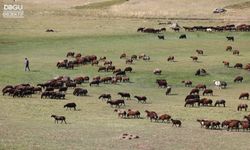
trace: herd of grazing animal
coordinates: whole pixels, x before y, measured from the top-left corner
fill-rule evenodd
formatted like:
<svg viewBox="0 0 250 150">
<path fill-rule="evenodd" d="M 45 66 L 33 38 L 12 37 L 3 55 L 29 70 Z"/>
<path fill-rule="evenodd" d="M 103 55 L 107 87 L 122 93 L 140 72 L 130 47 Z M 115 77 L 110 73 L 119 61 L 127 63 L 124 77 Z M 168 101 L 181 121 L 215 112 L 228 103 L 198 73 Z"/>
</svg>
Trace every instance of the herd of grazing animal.
<svg viewBox="0 0 250 150">
<path fill-rule="evenodd" d="M 99 86 L 99 84 L 107 84 L 111 83 L 114 84 L 118 82 L 129 82 L 130 80 L 127 74 L 135 70 L 130 66 L 128 66 L 123 69 L 118 68 L 114 65 L 113 61 L 109 60 L 104 56 L 97 59 L 97 55 L 90 55 L 84 56 L 79 53 L 71 52 L 67 53 L 66 57 L 75 59 L 73 60 L 66 59 L 58 62 L 56 66 L 59 68 L 73 69 L 78 66 L 90 64 L 94 67 L 98 66 L 98 72 L 113 72 L 114 76 L 103 77 L 97 76 L 90 81 L 90 77 L 86 76 L 80 76 L 73 79 L 66 76 L 61 76 L 40 84 L 35 87 L 28 84 L 22 84 L 14 86 L 10 85 L 5 86 L 2 90 L 3 95 L 7 95 L 15 97 L 30 97 L 34 94 L 41 94 L 41 99 L 66 99 L 66 95 L 69 88 L 73 89 L 73 95 L 78 96 L 85 96 L 89 93 L 87 89 L 79 87 L 79 85 L 87 83 L 91 86 Z M 118 113 L 118 117 L 125 118 L 141 119 L 143 114 L 138 110 L 126 109 L 120 109 L 120 107 L 128 107 L 125 103 L 133 98 L 139 103 L 145 104 L 148 100 L 147 96 L 137 95 L 131 96 L 131 94 L 126 92 L 121 92 L 117 93 L 120 97 L 113 100 L 111 94 L 103 94 L 98 97 L 99 99 L 106 100 L 106 102 L 111 108 L 117 108 L 113 111 Z M 210 107 L 214 107 L 221 106 L 226 107 L 226 100 L 222 99 L 214 101 L 210 98 L 205 97 L 201 98 L 199 94 L 203 91 L 201 96 L 207 96 L 211 97 L 214 95 L 214 91 L 210 89 L 204 84 L 197 84 L 186 97 L 184 107 L 190 106 L 191 107 L 197 106 Z M 209 129 L 218 129 L 226 127 L 229 130 L 239 130 L 241 127 L 244 131 L 250 129 L 250 115 L 244 117 L 245 121 L 236 120 L 232 119 L 221 122 L 214 120 L 197 119 L 202 127 Z M 159 115 L 154 111 L 145 110 L 145 115 L 150 121 L 161 122 L 172 122 L 172 126 L 181 127 L 182 123 L 179 119 L 173 119 L 169 114 L 163 114 Z M 150 57 L 144 54 L 127 56 L 126 52 L 120 55 L 120 59 L 125 59 L 125 64 L 128 65 L 135 64 L 135 62 L 139 60 L 150 61 Z M 171 89 L 168 83 L 165 79 L 156 79 L 156 82 L 159 88 L 167 88 L 166 95 L 170 94 Z M 158 29 L 148 28 L 138 28 L 137 32 L 155 33 L 166 32 L 165 28 Z M 214 81 L 215 86 L 221 89 L 226 89 L 228 83 L 224 81 Z M 51 115 L 51 117 L 55 119 L 55 123 L 61 122 L 66 124 L 66 117 L 64 116 Z M 203 76 L 208 75 L 207 71 L 202 68 L 196 71 L 195 76 Z M 76 110 L 76 103 L 72 102 L 64 105 L 64 108 L 71 110 L 71 109 Z M 242 103 L 237 106 L 237 111 L 247 110 L 249 105 Z M 232 46 L 227 46 L 226 51 L 232 51 L 234 56 L 240 54 L 239 50 L 233 50 Z M 191 80 L 180 81 L 188 88 L 192 87 L 193 83 Z M 243 82 L 243 76 L 236 76 L 233 81 L 235 83 L 239 83 Z M 249 93 L 245 92 L 240 94 L 239 99 L 249 99 Z M 161 75 L 163 70 L 157 68 L 152 72 L 156 75 Z M 239 63 L 236 63 L 233 68 L 243 69 L 243 64 Z M 197 55 L 202 56 L 205 50 L 197 49 L 196 51 Z M 175 62 L 175 57 L 173 56 L 169 56 L 166 61 Z M 228 41 L 235 41 L 234 36 L 227 36 Z M 181 34 L 178 39 L 186 39 L 187 35 L 185 34 Z M 200 30 L 200 28 L 196 27 L 189 29 L 186 26 L 185 30 Z M 193 61 L 197 62 L 198 58 L 197 56 L 191 56 Z M 229 67 L 229 61 L 222 61 L 225 66 Z M 244 68 L 250 71 L 250 64 L 246 64 Z M 163 40 L 165 39 L 164 35 L 158 35 L 158 38 Z M 229 30 L 226 26 L 223 30 Z M 213 30 L 217 30 L 217 28 L 213 28 Z M 103 63 L 103 65 L 99 64 Z"/>
</svg>

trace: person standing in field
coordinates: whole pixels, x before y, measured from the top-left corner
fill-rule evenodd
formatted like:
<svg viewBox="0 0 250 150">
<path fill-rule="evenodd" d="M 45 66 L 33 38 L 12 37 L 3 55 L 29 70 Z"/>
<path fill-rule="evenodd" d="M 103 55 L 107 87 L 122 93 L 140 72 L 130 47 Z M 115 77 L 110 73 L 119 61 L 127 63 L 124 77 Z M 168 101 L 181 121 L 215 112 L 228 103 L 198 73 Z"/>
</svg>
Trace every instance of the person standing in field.
<svg viewBox="0 0 250 150">
<path fill-rule="evenodd" d="M 25 67 L 25 71 L 30 71 L 29 65 L 29 61 L 26 57 L 25 59 L 25 63 L 24 61 Z"/>
</svg>

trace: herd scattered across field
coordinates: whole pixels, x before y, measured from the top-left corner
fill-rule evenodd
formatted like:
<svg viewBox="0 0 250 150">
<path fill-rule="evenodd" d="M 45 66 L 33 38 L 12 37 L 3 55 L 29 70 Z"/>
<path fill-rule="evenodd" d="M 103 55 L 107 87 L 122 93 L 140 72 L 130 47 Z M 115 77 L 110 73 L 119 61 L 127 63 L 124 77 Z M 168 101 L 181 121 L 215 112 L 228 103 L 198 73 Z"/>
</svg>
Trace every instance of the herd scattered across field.
<svg viewBox="0 0 250 150">
<path fill-rule="evenodd" d="M 37 84 L 37 86 L 33 86 L 29 84 L 11 85 L 5 86 L 2 90 L 3 95 L 8 95 L 14 98 L 19 97 L 32 97 L 33 94 L 40 94 L 41 99 L 66 99 L 68 92 L 68 88 L 73 90 L 72 94 L 75 96 L 85 96 L 90 94 L 87 89 L 78 86 L 82 84 L 89 84 L 89 86 L 100 86 L 100 84 L 117 84 L 118 82 L 123 83 L 131 83 L 129 76 L 131 72 L 137 72 L 132 67 L 127 65 L 136 64 L 137 61 L 144 61 L 150 63 L 150 56 L 143 54 L 130 56 L 125 53 L 121 54 L 119 58 L 125 60 L 124 63 L 127 67 L 121 68 L 117 68 L 112 60 L 107 60 L 106 56 L 97 57 L 96 55 L 88 55 L 84 56 L 80 53 L 76 53 L 71 51 L 66 54 L 67 58 L 61 61 L 58 61 L 56 65 L 58 69 L 62 68 L 69 69 L 73 69 L 82 65 L 90 65 L 93 67 L 97 67 L 97 72 L 113 72 L 113 76 L 96 76 L 91 78 L 88 76 L 80 76 L 73 78 L 66 76 L 60 76 L 43 83 Z M 101 94 L 98 98 L 107 103 L 111 108 L 115 108 L 114 112 L 117 112 L 119 118 L 142 119 L 140 110 L 126 109 L 123 108 L 127 107 L 126 103 L 134 98 L 139 103 L 144 104 L 149 102 L 151 98 L 144 95 L 131 94 L 123 91 L 116 94 L 121 98 L 115 98 L 109 93 Z M 221 106 L 226 107 L 226 100 L 222 99 L 216 100 L 212 100 L 215 91 L 200 82 L 187 95 L 184 101 L 184 107 L 219 107 Z M 201 126 L 209 129 L 218 129 L 226 127 L 229 130 L 250 129 L 250 115 L 243 117 L 247 120 L 242 121 L 233 119 L 221 122 L 214 120 L 197 119 Z M 152 123 L 152 121 L 159 122 L 172 122 L 172 126 L 181 127 L 182 123 L 180 120 L 174 119 L 168 114 L 163 114 L 159 115 L 154 111 L 145 110 L 146 119 L 148 117 Z M 186 30 L 191 31 L 196 31 L 212 29 L 218 31 L 225 30 L 248 31 L 250 26 L 239 26 L 229 25 L 231 26 L 215 27 L 182 27 Z M 159 88 L 166 88 L 165 96 L 172 94 L 171 93 L 171 88 L 166 79 L 157 78 L 155 82 Z M 158 29 L 148 28 L 138 28 L 137 32 L 158 33 L 166 31 L 165 28 Z M 196 63 L 198 60 L 198 56 L 202 57 L 206 53 L 204 49 L 198 49 L 194 51 L 198 54 L 189 57 Z M 226 89 L 229 84 L 225 81 L 214 80 L 214 85 L 219 89 Z M 200 68 L 193 74 L 196 76 L 205 76 L 210 74 L 204 68 Z M 234 68 L 250 70 L 250 64 L 243 65 L 242 63 L 237 63 L 232 67 Z M 186 88 L 191 88 L 194 83 L 190 80 L 180 79 L 180 82 L 183 83 Z M 56 123 L 59 121 L 66 123 L 66 117 L 64 116 L 50 115 L 54 118 Z M 71 110 L 72 109 L 76 110 L 77 104 L 73 102 L 64 105 L 64 108 Z M 243 110 L 247 111 L 248 105 L 241 102 L 237 107 L 237 111 Z M 163 72 L 160 68 L 156 68 L 151 72 L 159 78 Z M 239 50 L 233 50 L 233 46 L 227 46 L 225 51 L 233 51 L 233 55 L 239 55 Z M 238 76 L 231 79 L 235 83 L 239 83 L 243 82 L 243 76 Z M 238 99 L 249 99 L 249 93 L 245 92 L 242 92 Z M 176 57 L 172 55 L 166 58 L 166 62 L 176 62 Z M 225 60 L 221 60 L 225 67 L 230 67 L 230 63 Z M 178 39 L 186 39 L 187 35 L 185 34 L 181 34 Z M 233 36 L 225 37 L 230 41 L 235 41 Z M 165 40 L 164 35 L 158 35 L 158 38 Z M 180 30 L 174 29 L 174 30 L 178 31 Z M 199 97 L 201 96 L 207 96 L 205 97 Z"/>
</svg>

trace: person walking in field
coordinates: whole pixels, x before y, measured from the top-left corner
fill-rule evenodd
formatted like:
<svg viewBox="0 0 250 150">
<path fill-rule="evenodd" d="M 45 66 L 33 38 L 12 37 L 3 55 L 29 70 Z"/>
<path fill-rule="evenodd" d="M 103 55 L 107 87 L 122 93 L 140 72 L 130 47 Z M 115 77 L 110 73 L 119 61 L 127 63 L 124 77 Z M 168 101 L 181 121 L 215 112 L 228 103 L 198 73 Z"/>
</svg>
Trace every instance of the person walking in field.
<svg viewBox="0 0 250 150">
<path fill-rule="evenodd" d="M 29 61 L 26 57 L 25 59 L 25 63 L 24 61 L 25 67 L 25 72 L 28 71 L 30 71 L 29 65 Z"/>
</svg>

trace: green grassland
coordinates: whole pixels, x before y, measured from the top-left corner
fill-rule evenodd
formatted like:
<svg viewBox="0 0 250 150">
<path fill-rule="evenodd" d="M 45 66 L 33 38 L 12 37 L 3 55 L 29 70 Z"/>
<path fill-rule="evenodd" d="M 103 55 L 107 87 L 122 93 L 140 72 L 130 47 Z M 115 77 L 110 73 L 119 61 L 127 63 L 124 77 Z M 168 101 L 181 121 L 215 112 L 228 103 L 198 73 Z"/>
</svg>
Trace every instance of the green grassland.
<svg viewBox="0 0 250 150">
<path fill-rule="evenodd" d="M 239 112 L 235 109 L 240 102 L 250 104 L 247 100 L 237 100 L 240 92 L 249 92 L 250 75 L 249 71 L 223 67 L 222 60 L 229 61 L 231 67 L 236 63 L 250 64 L 249 58 L 250 54 L 249 47 L 250 33 L 238 32 L 207 33 L 201 32 L 184 32 L 176 33 L 170 30 L 167 25 L 159 27 L 158 23 L 170 21 L 165 19 L 141 19 L 128 16 L 121 18 L 113 11 L 109 11 L 110 7 L 121 3 L 121 10 L 134 5 L 132 0 L 122 4 L 123 0 L 99 1 L 85 5 L 76 0 L 70 2 L 66 8 L 64 0 L 53 1 L 56 5 L 52 5 L 46 1 L 33 1 L 22 1 L 25 5 L 25 17 L 21 19 L 0 19 L 0 89 L 9 84 L 14 85 L 22 83 L 29 83 L 33 85 L 47 81 L 57 76 L 64 75 L 73 78 L 79 76 L 111 76 L 113 73 L 97 73 L 98 67 L 89 65 L 80 66 L 72 70 L 57 69 L 56 64 L 59 60 L 65 59 L 68 51 L 73 51 L 86 55 L 106 56 L 118 68 L 133 67 L 133 73 L 127 73 L 132 83 L 120 83 L 116 85 L 102 84 L 98 87 L 91 87 L 87 84 L 83 84 L 78 87 L 86 88 L 89 92 L 88 96 L 82 97 L 73 96 L 73 88 L 68 91 L 65 100 L 57 100 L 41 99 L 39 94 L 34 95 L 30 98 L 14 98 L 0 94 L 0 149 L 34 150 L 69 149 L 90 150 L 94 149 L 103 150 L 116 149 L 121 150 L 136 149 L 145 150 L 190 149 L 194 150 L 207 149 L 249 149 L 249 132 L 230 132 L 223 130 L 211 130 L 201 129 L 196 119 L 202 118 L 222 121 L 228 119 L 241 119 L 250 112 Z M 194 85 L 202 82 L 215 91 L 213 96 L 211 100 L 226 99 L 226 107 L 184 107 L 184 99 L 191 89 L 183 87 L 182 80 L 192 80 Z M 126 109 L 132 109 L 139 110 L 142 114 L 142 119 L 120 119 L 110 106 L 97 98 L 101 93 L 110 93 L 114 99 L 119 98 L 117 92 L 128 92 L 132 95 L 145 95 L 148 99 L 147 104 L 140 104 L 134 99 L 126 101 Z M 172 22 L 178 22 L 181 26 L 204 25 L 223 25 L 231 23 L 238 24 L 237 15 L 249 16 L 240 10 L 238 14 L 229 19 L 233 11 L 229 10 L 229 15 L 223 15 L 215 17 L 210 15 L 211 20 L 178 20 Z M 145 118 L 144 110 L 155 110 L 159 114 L 166 113 L 182 121 L 183 126 L 179 128 L 172 127 L 171 123 L 154 123 Z M 119 58 L 123 52 L 129 55 L 145 53 L 151 57 L 150 62 L 136 61 L 131 65 L 126 65 L 125 60 Z M 167 40 L 158 40 L 157 35 L 140 33 L 135 32 L 138 27 L 168 28 L 164 34 Z M 158 17 L 151 8 L 151 3 L 143 3 L 136 0 L 138 8 L 134 10 L 124 12 L 121 16 L 125 14 L 137 13 L 136 10 L 142 8 L 150 13 L 150 17 Z M 165 90 L 157 87 L 155 79 L 166 79 L 172 88 L 172 95 L 166 96 Z M 64 115 L 67 120 L 68 124 L 55 124 L 51 114 Z M 225 80 L 228 84 L 228 88 L 221 90 L 215 88 L 212 80 Z M 140 139 L 132 140 L 120 140 L 119 136 L 123 133 L 129 133 L 139 135 Z M 76 102 L 79 111 L 66 111 L 62 106 L 69 102 Z M 196 55 L 195 49 L 204 49 L 204 56 L 199 56 L 199 63 L 194 63 L 189 56 Z M 192 2 L 185 10 L 193 13 L 174 13 L 177 18 L 188 16 L 194 14 Z M 240 51 L 240 56 L 235 56 L 224 50 L 229 44 Z M 203 77 L 194 76 L 195 71 L 200 68 L 205 68 L 210 75 Z M 24 72 L 24 57 L 29 57 L 31 72 Z M 233 83 L 233 79 L 239 75 L 244 76 L 244 82 L 239 84 Z M 184 8 L 178 3 L 174 3 L 168 0 L 171 5 L 171 9 Z M 157 76 L 152 73 L 155 68 L 159 68 L 163 71 L 161 76 Z M 167 5 L 166 1 L 158 0 L 156 9 Z M 231 34 L 236 38 L 235 42 L 228 42 L 225 37 Z M 237 4 L 237 1 L 222 1 L 223 6 Z M 187 34 L 188 40 L 178 40 L 179 34 Z M 175 56 L 176 62 L 167 62 L 167 56 Z M 206 0 L 198 4 L 200 9 L 206 8 Z M 55 33 L 46 33 L 45 30 L 50 28 L 55 29 Z M 87 6 L 81 9 L 75 9 L 75 6 Z M 199 13 L 195 17 L 200 18 L 205 17 Z M 171 14 L 163 17 L 172 17 L 172 12 Z M 242 21 L 249 24 L 249 20 Z M 102 11 L 103 7 L 108 13 Z M 143 17 L 148 18 L 146 13 Z"/>
<path fill-rule="evenodd" d="M 223 148 L 233 149 L 238 146 L 237 142 L 247 143 L 249 135 L 243 132 L 216 131 L 201 129 L 199 124 L 194 120 L 201 118 L 222 120 L 233 118 L 240 119 L 249 112 L 237 112 L 236 107 L 240 102 L 237 97 L 241 92 L 249 90 L 249 72 L 231 68 L 225 68 L 221 60 L 228 60 L 232 65 L 238 62 L 245 64 L 249 62 L 249 33 L 203 33 L 199 32 L 187 33 L 188 40 L 178 40 L 179 33 L 165 32 L 166 40 L 158 40 L 156 35 L 132 32 L 133 28 L 129 33 L 121 31 L 113 34 L 107 29 L 101 34 L 88 34 L 68 35 L 64 33 L 46 33 L 36 30 L 42 34 L 31 35 L 27 33 L 18 34 L 15 36 L 6 34 L 0 38 L 1 43 L 0 52 L 1 65 L 0 82 L 1 87 L 10 84 L 28 83 L 35 84 L 43 82 L 60 75 L 66 75 L 73 77 L 87 75 L 91 77 L 97 75 L 108 76 L 112 73 L 98 73 L 97 68 L 89 65 L 77 67 L 73 70 L 57 69 L 55 65 L 58 60 L 64 59 L 67 52 L 72 49 L 85 55 L 94 54 L 98 56 L 104 56 L 113 61 L 114 65 L 121 68 L 125 68 L 125 60 L 119 58 L 120 54 L 124 52 L 130 55 L 145 53 L 151 57 L 151 62 L 136 61 L 132 66 L 134 70 L 129 76 L 132 83 L 120 83 L 116 85 L 103 84 L 99 87 L 89 87 L 88 83 L 79 86 L 88 89 L 89 95 L 85 97 L 76 97 L 72 95 L 72 90 L 69 90 L 66 96 L 66 100 L 42 100 L 39 95 L 35 95 L 31 98 L 14 98 L 0 95 L 1 106 L 0 117 L 1 149 L 8 149 L 167 149 L 208 149 L 212 148 L 217 149 Z M 139 104 L 134 100 L 128 101 L 125 108 L 139 109 L 145 118 L 144 109 L 154 110 L 160 113 L 167 113 L 183 121 L 183 128 L 172 128 L 171 124 L 161 123 L 152 123 L 146 119 L 119 119 L 111 107 L 97 98 L 101 93 L 111 93 L 114 99 L 119 97 L 116 93 L 125 90 L 133 95 L 145 95 L 149 99 L 147 104 Z M 215 91 L 215 96 L 210 97 L 214 100 L 221 99 L 227 99 L 227 108 L 212 107 L 188 108 L 183 107 L 185 97 L 191 88 L 186 88 L 179 82 L 186 79 L 192 80 L 194 84 L 205 83 Z M 165 96 L 165 90 L 158 88 L 154 81 L 158 78 L 166 79 L 173 88 L 173 95 Z M 50 117 L 51 114 L 65 115 L 69 124 L 65 125 L 56 125 Z M 227 81 L 229 85 L 227 90 L 217 90 L 212 83 L 213 79 Z M 121 133 L 139 134 L 140 139 L 131 141 L 123 141 L 118 138 Z M 189 57 L 196 54 L 195 49 L 205 49 L 205 55 L 199 57 L 199 63 L 194 63 Z M 80 111 L 66 111 L 62 106 L 68 102 L 76 102 Z M 229 52 L 224 51 L 227 45 L 231 45 L 241 52 L 240 56 L 234 56 Z M 27 56 L 31 62 L 31 72 L 23 72 L 23 60 Z M 209 75 L 205 77 L 195 77 L 194 72 L 199 68 L 204 68 L 208 71 Z M 238 75 L 244 76 L 244 83 L 236 84 L 232 82 L 233 78 Z M 233 35 L 237 38 L 234 43 L 226 42 L 225 35 Z M 152 72 L 156 67 L 164 70 L 161 76 L 155 76 Z M 177 62 L 171 63 L 166 61 L 166 57 L 174 54 Z M 240 149 L 246 149 L 248 144 L 240 145 Z M 247 100 L 243 102 L 250 104 Z"/>
</svg>

